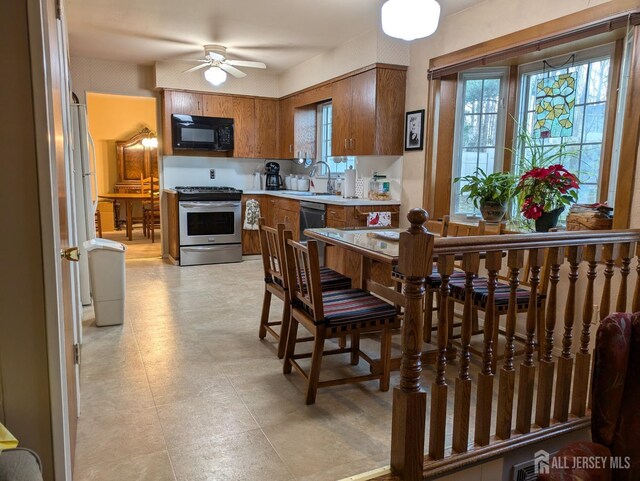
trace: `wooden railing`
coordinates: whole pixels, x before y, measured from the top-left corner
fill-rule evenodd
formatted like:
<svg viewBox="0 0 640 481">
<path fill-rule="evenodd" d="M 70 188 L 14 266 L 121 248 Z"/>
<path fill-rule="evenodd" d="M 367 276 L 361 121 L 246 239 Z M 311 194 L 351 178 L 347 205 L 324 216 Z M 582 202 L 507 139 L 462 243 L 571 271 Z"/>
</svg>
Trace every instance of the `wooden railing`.
<svg viewBox="0 0 640 481">
<path fill-rule="evenodd" d="M 408 217 L 412 227 L 401 235 L 399 270 L 403 277 L 403 290 L 406 300 L 402 338 L 401 384 L 394 389 L 391 464 L 395 479 L 418 480 L 501 454 L 505 451 L 589 425 L 588 398 L 592 348 L 591 325 L 594 320 L 594 304 L 600 303 L 599 319 L 613 311 L 640 310 L 640 282 L 636 280 L 632 296 L 627 296 L 632 257 L 640 255 L 640 230 L 567 232 L 435 239 L 423 226 L 428 217 L 425 211 L 414 209 Z M 425 290 L 425 278 L 431 274 L 432 259 L 436 261 L 442 281 L 438 291 L 439 303 L 435 375 L 427 391 L 422 387 L 422 300 Z M 456 297 L 463 312 L 456 357 L 452 359 L 448 312 L 453 307 L 450 285 L 454 267 L 465 271 L 465 280 Z M 481 355 L 472 360 L 470 347 L 475 310 L 484 309 L 483 331 Z M 506 314 L 506 320 L 501 331 L 505 346 L 503 352 L 496 352 L 498 314 Z M 516 328 L 519 320 L 524 324 L 523 353 L 516 356 Z M 473 278 L 479 273 L 486 279 L 485 298 L 479 300 Z M 496 302 L 497 285 L 508 293 L 508 302 Z M 602 293 L 595 293 L 599 274 L 602 278 Z M 453 409 L 453 425 L 447 425 L 451 405 Z M 614 281 L 618 281 L 617 295 L 613 303 Z M 475 424 L 471 433 L 472 408 L 475 412 Z M 498 395 L 494 401 L 494 385 L 497 381 Z M 456 373 L 454 384 L 450 385 L 452 370 Z M 474 389 L 476 393 L 475 407 L 471 402 Z M 577 289 L 581 275 L 587 278 Z M 427 394 L 431 400 L 427 413 Z M 574 327 L 581 333 L 574 337 Z M 425 438 L 428 442 L 425 456 Z M 526 278 L 526 286 L 520 284 Z"/>
</svg>

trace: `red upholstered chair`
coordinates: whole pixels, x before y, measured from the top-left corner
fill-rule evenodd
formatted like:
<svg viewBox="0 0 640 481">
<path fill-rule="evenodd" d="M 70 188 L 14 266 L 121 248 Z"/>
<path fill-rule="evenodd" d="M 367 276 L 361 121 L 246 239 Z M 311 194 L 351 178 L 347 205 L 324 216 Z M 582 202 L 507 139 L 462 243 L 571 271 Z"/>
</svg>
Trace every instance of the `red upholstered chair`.
<svg viewBox="0 0 640 481">
<path fill-rule="evenodd" d="M 554 462 L 549 463 L 551 467 L 549 475 L 541 475 L 540 479 L 546 481 L 567 481 L 571 480 L 594 481 L 606 480 L 619 481 L 635 481 L 640 479 L 640 314 L 615 313 L 603 320 L 597 331 L 595 358 L 592 386 L 592 411 L 591 428 L 592 442 L 579 442 L 570 444 L 560 450 L 555 456 L 564 459 L 556 466 L 566 466 L 565 469 L 553 469 Z M 629 457 L 630 465 L 628 469 L 586 469 L 571 461 L 578 456 L 618 457 L 624 467 L 625 463 L 624 457 Z"/>
</svg>

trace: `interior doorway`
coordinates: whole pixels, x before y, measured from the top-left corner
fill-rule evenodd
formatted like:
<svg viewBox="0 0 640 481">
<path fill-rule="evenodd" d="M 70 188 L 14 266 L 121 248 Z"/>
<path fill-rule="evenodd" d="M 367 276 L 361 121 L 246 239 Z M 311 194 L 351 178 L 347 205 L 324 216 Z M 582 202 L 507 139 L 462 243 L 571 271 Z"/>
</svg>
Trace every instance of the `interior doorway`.
<svg viewBox="0 0 640 481">
<path fill-rule="evenodd" d="M 86 92 L 88 128 L 95 145 L 98 202 L 98 212 L 96 217 L 102 237 L 127 244 L 127 259 L 161 257 L 161 231 L 159 209 L 160 200 L 159 191 L 160 179 L 157 150 L 157 102 L 155 97 L 142 97 Z M 154 199 L 108 199 L 109 194 L 149 194 Z"/>
</svg>

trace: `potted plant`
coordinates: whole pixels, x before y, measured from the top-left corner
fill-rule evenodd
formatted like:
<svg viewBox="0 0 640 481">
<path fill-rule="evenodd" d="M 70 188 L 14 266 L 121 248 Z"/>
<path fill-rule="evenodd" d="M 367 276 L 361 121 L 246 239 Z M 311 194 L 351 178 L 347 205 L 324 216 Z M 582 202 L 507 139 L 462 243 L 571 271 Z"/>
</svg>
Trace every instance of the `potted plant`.
<svg viewBox="0 0 640 481">
<path fill-rule="evenodd" d="M 537 232 L 546 232 L 557 225 L 558 220 L 565 206 L 577 201 L 578 197 L 579 181 L 576 175 L 572 174 L 560 164 L 556 164 L 546 167 L 534 167 L 523 174 L 520 179 L 517 188 L 521 201 L 521 211 L 525 218 L 534 220 Z"/>
<path fill-rule="evenodd" d="M 515 196 L 516 179 L 510 172 L 497 172 L 487 175 L 482 169 L 478 169 L 474 175 L 469 175 L 464 177 L 456 178 L 454 182 L 462 182 L 461 194 L 466 195 L 481 212 L 483 219 L 488 222 L 500 222 L 505 215 L 507 210 L 507 204 Z"/>
<path fill-rule="evenodd" d="M 564 142 L 560 143 L 550 148 L 535 138 L 525 129 L 519 127 L 519 137 L 520 143 L 523 147 L 518 163 L 520 172 L 524 172 L 521 176 L 516 189 L 520 202 L 520 211 L 526 219 L 535 221 L 535 229 L 539 232 L 546 232 L 556 226 L 565 206 L 577 201 L 578 197 L 579 181 L 577 176 L 566 169 L 561 163 L 579 153 L 568 149 Z"/>
</svg>

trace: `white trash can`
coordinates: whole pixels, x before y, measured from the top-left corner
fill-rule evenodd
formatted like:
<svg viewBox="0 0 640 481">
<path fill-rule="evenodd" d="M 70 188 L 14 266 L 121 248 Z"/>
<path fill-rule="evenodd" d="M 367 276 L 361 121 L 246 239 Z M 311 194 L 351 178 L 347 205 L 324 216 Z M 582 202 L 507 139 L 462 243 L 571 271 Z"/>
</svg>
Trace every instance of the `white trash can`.
<svg viewBox="0 0 640 481">
<path fill-rule="evenodd" d="M 88 256 L 91 289 L 94 305 L 96 326 L 118 325 L 124 323 L 125 279 L 125 254 L 126 246 L 118 242 L 100 238 L 95 238 L 83 243 Z"/>
</svg>

